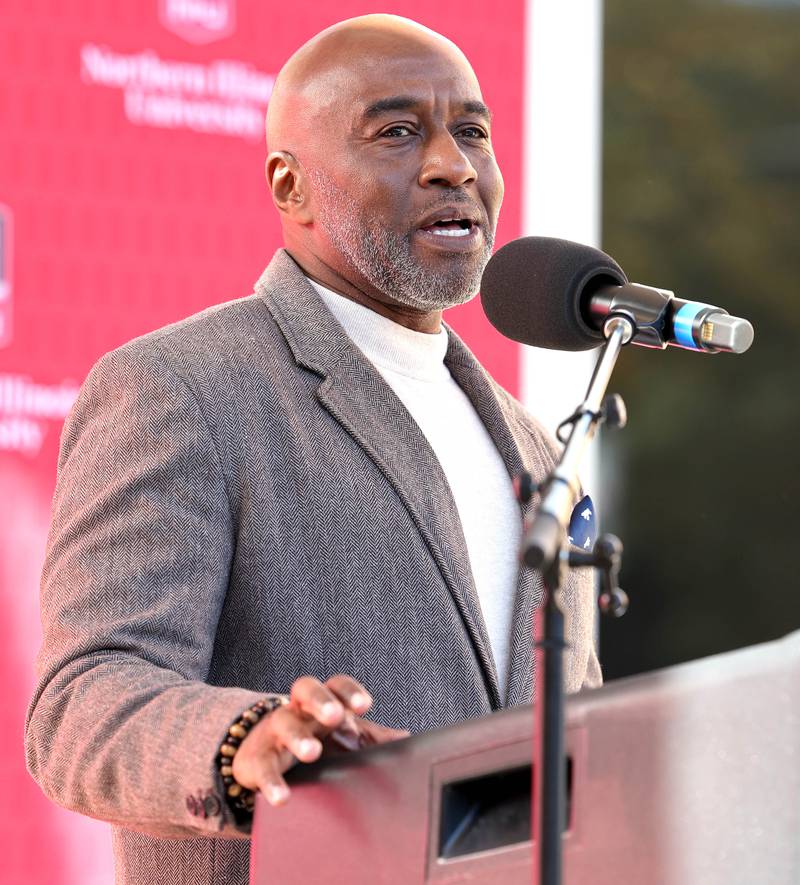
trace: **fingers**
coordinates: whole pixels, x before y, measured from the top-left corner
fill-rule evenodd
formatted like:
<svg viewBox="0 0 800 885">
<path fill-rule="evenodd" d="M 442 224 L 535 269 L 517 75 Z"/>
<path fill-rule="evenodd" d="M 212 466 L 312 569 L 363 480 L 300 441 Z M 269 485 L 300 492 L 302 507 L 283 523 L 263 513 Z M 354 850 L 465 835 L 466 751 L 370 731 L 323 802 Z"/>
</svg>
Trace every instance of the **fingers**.
<svg viewBox="0 0 800 885">
<path fill-rule="evenodd" d="M 262 758 L 258 771 L 256 787 L 271 805 L 276 806 L 285 804 L 288 800 L 290 793 L 288 786 L 283 778 L 278 756 L 274 753 L 269 753 Z"/>
<path fill-rule="evenodd" d="M 289 708 L 285 707 L 272 712 L 270 720 L 270 728 L 273 745 L 277 747 L 284 747 L 300 761 L 308 763 L 316 760 L 322 752 L 322 744 L 315 734 L 313 726 L 310 721 L 300 717 L 297 712 Z"/>
<path fill-rule="evenodd" d="M 372 698 L 364 687 L 353 678 L 342 674 L 338 674 L 328 679 L 325 684 L 343 703 L 357 715 L 364 715 L 372 705 Z"/>
<path fill-rule="evenodd" d="M 339 728 L 350 734 L 350 740 L 340 741 L 340 746 L 353 749 L 395 738 L 383 737 L 383 731 L 393 731 L 358 718 L 370 708 L 372 699 L 364 687 L 350 676 L 336 675 L 327 680 L 325 684 L 310 676 L 301 677 L 291 686 L 290 703 L 267 714 L 251 729 L 233 757 L 232 774 L 236 782 L 247 789 L 259 789 L 272 805 L 282 805 L 289 799 L 289 789 L 282 775 L 297 761 L 308 763 L 316 761 L 323 752 L 323 740 Z M 362 738 L 362 726 L 367 730 Z"/>
<path fill-rule="evenodd" d="M 334 747 L 340 750 L 351 751 L 356 751 L 360 749 L 364 746 L 360 736 L 359 721 L 352 713 L 348 712 L 337 728 L 332 731 L 329 737 L 328 746 Z"/>
<path fill-rule="evenodd" d="M 335 728 L 341 723 L 348 709 L 358 715 L 365 713 L 372 704 L 372 700 L 365 688 L 353 678 L 339 674 L 328 679 L 324 685 L 311 676 L 305 676 L 296 680 L 291 687 L 291 701 L 292 705 L 328 728 Z"/>
<path fill-rule="evenodd" d="M 232 773 L 237 783 L 249 789 L 260 789 L 271 804 L 282 804 L 288 797 L 288 789 L 281 775 L 298 761 L 309 763 L 315 761 L 322 753 L 322 743 L 314 732 L 315 725 L 313 721 L 287 706 L 278 709 L 268 714 L 253 728 L 242 742 L 233 758 Z M 274 789 L 268 791 L 270 784 Z"/>
<path fill-rule="evenodd" d="M 310 676 L 305 676 L 296 680 L 291 687 L 290 692 L 291 705 L 316 720 L 324 726 L 332 728 L 340 723 L 344 715 L 344 708 L 339 698 L 318 680 Z"/>
<path fill-rule="evenodd" d="M 337 729 L 331 733 L 330 738 L 333 743 L 342 749 L 352 751 L 405 738 L 411 734 L 407 731 L 403 731 L 384 726 L 377 723 L 362 719 L 357 719 L 350 714 Z"/>
<path fill-rule="evenodd" d="M 409 737 L 410 731 L 396 729 L 378 724 L 364 719 L 361 723 L 362 728 L 362 732 L 371 743 L 375 744 L 379 744 L 391 742 Z"/>
<path fill-rule="evenodd" d="M 289 793 L 288 788 L 282 776 L 295 762 L 295 758 L 291 750 L 278 743 L 273 730 L 274 725 L 272 718 L 276 713 L 269 713 L 249 733 L 239 747 L 232 761 L 232 774 L 235 781 L 242 786 L 251 790 L 260 790 L 271 804 L 282 804 L 288 799 Z"/>
</svg>

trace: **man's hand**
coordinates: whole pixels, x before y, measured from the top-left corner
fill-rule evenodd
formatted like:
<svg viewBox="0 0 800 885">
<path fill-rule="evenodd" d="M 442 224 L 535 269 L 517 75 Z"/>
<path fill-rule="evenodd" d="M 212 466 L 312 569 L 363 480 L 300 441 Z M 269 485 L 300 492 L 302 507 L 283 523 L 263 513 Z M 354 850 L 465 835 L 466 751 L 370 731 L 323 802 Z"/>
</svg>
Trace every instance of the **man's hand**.
<svg viewBox="0 0 800 885">
<path fill-rule="evenodd" d="M 308 763 L 316 761 L 323 753 L 357 749 L 406 737 L 409 733 L 385 727 L 360 718 L 372 705 L 372 698 L 358 682 L 346 675 L 335 675 L 323 684 L 309 675 L 296 679 L 291 688 L 290 703 L 268 714 L 253 728 L 242 742 L 233 759 L 233 777 L 242 786 L 252 790 L 259 789 L 272 805 L 284 804 L 289 797 L 289 789 L 282 775 L 298 761 Z"/>
</svg>

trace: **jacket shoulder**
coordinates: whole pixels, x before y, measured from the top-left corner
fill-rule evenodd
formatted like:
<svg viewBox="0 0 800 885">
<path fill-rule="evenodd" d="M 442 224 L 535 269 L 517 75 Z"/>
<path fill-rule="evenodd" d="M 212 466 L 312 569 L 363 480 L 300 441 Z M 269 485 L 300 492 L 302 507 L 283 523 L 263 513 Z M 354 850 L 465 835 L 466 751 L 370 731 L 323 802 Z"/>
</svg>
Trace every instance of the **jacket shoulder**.
<svg viewBox="0 0 800 885">
<path fill-rule="evenodd" d="M 146 377 L 170 375 L 179 378 L 196 391 L 208 385 L 214 386 L 230 377 L 234 364 L 243 365 L 254 360 L 254 352 L 258 351 L 257 362 L 263 361 L 265 354 L 280 347 L 282 337 L 262 297 L 256 293 L 207 308 L 195 314 L 132 339 L 100 357 L 90 370 L 87 381 L 99 375 L 128 376 L 134 381 Z"/>
<path fill-rule="evenodd" d="M 166 357 L 170 354 L 209 354 L 230 352 L 233 347 L 244 341 L 252 342 L 256 329 L 263 336 L 265 329 L 273 325 L 272 317 L 258 294 L 252 294 L 209 307 L 195 314 L 132 339 L 106 355 L 125 360 L 148 354 Z"/>
</svg>

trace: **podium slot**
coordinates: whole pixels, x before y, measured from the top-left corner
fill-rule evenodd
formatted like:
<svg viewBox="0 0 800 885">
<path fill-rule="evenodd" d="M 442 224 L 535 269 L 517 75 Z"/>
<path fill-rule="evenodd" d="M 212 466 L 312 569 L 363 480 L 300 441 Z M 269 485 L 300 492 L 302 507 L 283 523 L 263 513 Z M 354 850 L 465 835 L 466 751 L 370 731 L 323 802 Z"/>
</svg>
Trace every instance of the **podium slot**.
<svg viewBox="0 0 800 885">
<path fill-rule="evenodd" d="M 493 772 L 477 777 L 442 784 L 440 808 L 438 858 L 446 860 L 531 841 L 532 829 L 532 765 L 526 765 Z M 569 756 L 566 760 L 566 777 L 567 795 L 564 831 L 570 830 L 573 780 L 573 760 Z"/>
<path fill-rule="evenodd" d="M 439 858 L 449 859 L 531 840 L 531 823 L 532 767 L 528 765 L 443 785 L 440 805 Z"/>
</svg>

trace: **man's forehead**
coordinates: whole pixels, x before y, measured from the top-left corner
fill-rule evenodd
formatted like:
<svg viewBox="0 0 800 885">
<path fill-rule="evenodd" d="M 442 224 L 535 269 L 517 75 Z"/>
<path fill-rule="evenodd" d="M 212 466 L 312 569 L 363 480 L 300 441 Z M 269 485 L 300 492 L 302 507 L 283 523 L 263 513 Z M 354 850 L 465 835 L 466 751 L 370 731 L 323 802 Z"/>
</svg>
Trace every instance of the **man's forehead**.
<svg viewBox="0 0 800 885">
<path fill-rule="evenodd" d="M 367 120 L 386 112 L 420 109 L 435 103 L 447 105 L 451 112 L 481 113 L 490 118 L 488 109 L 483 101 L 478 81 L 467 60 L 458 52 L 444 51 L 439 47 L 408 47 L 391 55 L 362 56 L 354 61 L 349 60 L 338 66 L 339 96 L 348 106 L 350 113 Z"/>
<path fill-rule="evenodd" d="M 348 119 L 352 125 L 364 122 L 359 117 L 371 108 L 370 116 L 377 112 L 376 105 L 387 111 L 386 102 L 412 98 L 417 102 L 446 106 L 449 114 L 460 104 L 459 112 L 486 114 L 485 104 L 479 111 L 477 105 L 483 103 L 479 83 L 467 59 L 455 44 L 427 29 L 392 16 L 368 16 L 343 23 L 320 34 L 295 53 L 279 74 L 268 111 L 268 142 L 275 148 L 299 143 L 298 138 L 305 140 L 309 128 L 319 124 L 336 128 Z"/>
</svg>

